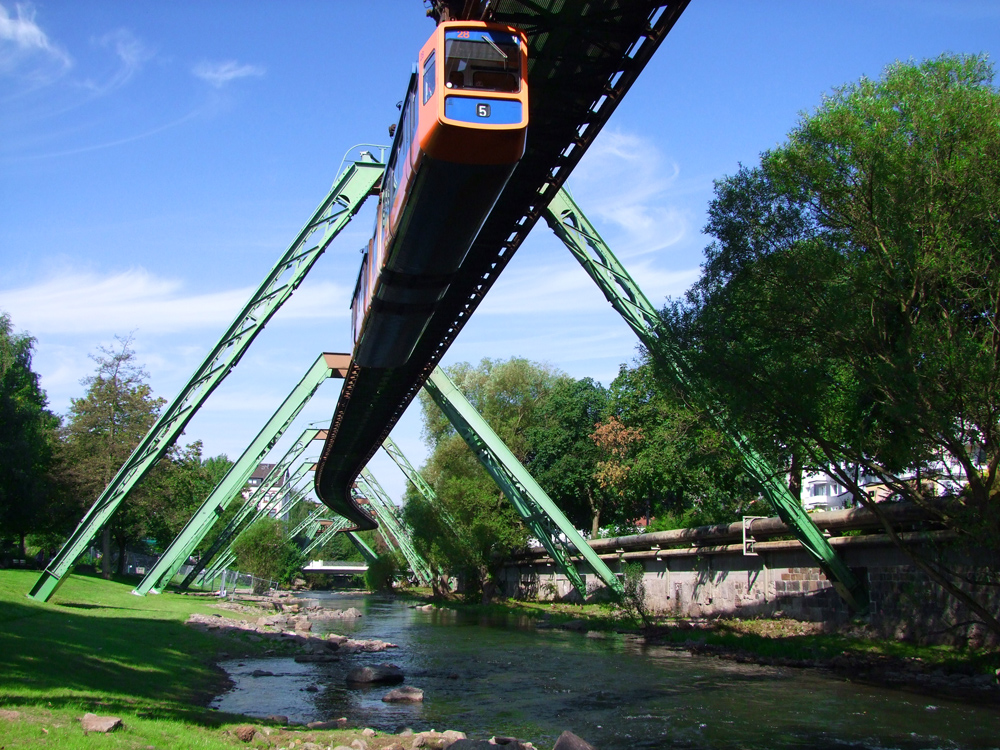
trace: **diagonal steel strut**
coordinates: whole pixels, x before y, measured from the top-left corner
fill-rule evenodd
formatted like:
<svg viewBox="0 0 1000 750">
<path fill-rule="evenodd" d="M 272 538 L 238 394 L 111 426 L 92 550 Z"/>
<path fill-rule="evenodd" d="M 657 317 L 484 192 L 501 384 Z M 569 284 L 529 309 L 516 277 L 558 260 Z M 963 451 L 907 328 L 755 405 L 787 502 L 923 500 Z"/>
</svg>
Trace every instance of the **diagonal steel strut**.
<svg viewBox="0 0 1000 750">
<path fill-rule="evenodd" d="M 167 585 L 246 484 L 260 462 L 273 447 L 322 384 L 331 377 L 342 377 L 349 365 L 350 355 L 325 353 L 320 355 L 301 380 L 210 494 L 142 580 L 133 592 L 138 595 L 157 593 Z M 320 436 L 325 439 L 325 432 Z"/>
<path fill-rule="evenodd" d="M 237 363 L 260 331 L 299 285 L 318 258 L 357 212 L 378 183 L 385 167 L 366 151 L 359 161 L 349 163 L 328 194 L 290 246 L 271 270 L 191 379 L 166 409 L 89 510 L 68 540 L 42 573 L 28 595 L 40 601 L 47 601 L 56 591 L 79 557 L 133 489 L 173 444 L 199 408 Z M 308 247 L 318 233 L 319 241 L 313 247 Z"/>
<path fill-rule="evenodd" d="M 440 367 L 436 367 L 423 386 L 507 497 L 526 524 L 543 545 L 558 567 L 565 573 L 585 601 L 587 594 L 586 587 L 570 556 L 579 553 L 610 589 L 620 596 L 623 592 L 622 585 L 615 575 L 592 549 L 565 516 Z"/>
<path fill-rule="evenodd" d="M 664 364 L 678 386 L 685 391 L 705 396 L 700 384 L 691 378 L 683 352 L 663 331 L 659 314 L 565 189 L 561 187 L 546 209 L 545 217 L 548 224 L 601 289 L 612 306 L 621 315 L 654 357 Z M 868 609 L 868 596 L 860 580 L 842 560 L 813 522 L 799 501 L 794 498 L 779 473 L 750 444 L 743 435 L 730 434 L 747 472 L 760 486 L 765 496 L 805 548 L 816 560 L 842 598 L 854 609 L 862 612 Z"/>
</svg>

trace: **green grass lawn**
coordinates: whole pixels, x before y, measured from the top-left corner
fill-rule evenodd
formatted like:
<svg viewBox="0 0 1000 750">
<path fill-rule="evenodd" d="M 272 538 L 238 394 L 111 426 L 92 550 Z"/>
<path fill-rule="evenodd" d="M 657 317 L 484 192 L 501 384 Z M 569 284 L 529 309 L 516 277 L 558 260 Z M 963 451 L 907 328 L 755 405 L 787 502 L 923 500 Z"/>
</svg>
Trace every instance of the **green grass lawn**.
<svg viewBox="0 0 1000 750">
<path fill-rule="evenodd" d="M 222 687 L 226 678 L 212 665 L 220 652 L 243 654 L 256 652 L 262 647 L 239 639 L 200 632 L 183 625 L 191 612 L 216 613 L 204 599 L 173 594 L 139 597 L 129 593 L 137 581 L 106 581 L 96 577 L 71 575 L 47 604 L 25 597 L 38 575 L 35 571 L 0 571 L 0 708 L 21 712 L 19 721 L 0 720 L 0 749 L 25 748 L 227 748 L 244 745 L 223 732 L 227 725 L 242 723 L 240 718 L 220 714 L 203 707 Z M 127 727 L 111 735 L 83 735 L 77 720 L 87 712 L 121 717 Z"/>
</svg>

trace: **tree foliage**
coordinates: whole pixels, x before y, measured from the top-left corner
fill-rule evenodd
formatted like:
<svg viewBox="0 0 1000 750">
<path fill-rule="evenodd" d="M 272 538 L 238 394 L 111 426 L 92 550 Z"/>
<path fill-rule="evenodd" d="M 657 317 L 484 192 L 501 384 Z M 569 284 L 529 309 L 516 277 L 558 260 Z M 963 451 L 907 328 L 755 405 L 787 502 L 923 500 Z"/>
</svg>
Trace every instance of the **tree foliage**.
<svg viewBox="0 0 1000 750">
<path fill-rule="evenodd" d="M 481 592 L 486 600 L 492 596 L 499 567 L 512 550 L 525 547 L 529 534 L 509 502 L 428 395 L 421 393 L 425 437 L 432 453 L 422 474 L 436 492 L 440 506 L 455 526 L 411 492 L 404 512 L 418 550 L 434 567 L 466 578 L 468 592 Z M 525 462 L 531 450 L 527 434 L 539 419 L 540 410 L 553 386 L 566 377 L 549 368 L 523 359 L 515 358 L 502 362 L 485 359 L 476 368 L 464 363 L 449 368 L 447 373 L 520 461 Z"/>
<path fill-rule="evenodd" d="M 46 409 L 47 399 L 32 368 L 34 339 L 26 334 L 15 333 L 9 316 L 0 313 L 0 531 L 4 536 L 11 535 L 17 539 L 21 556 L 25 555 L 25 538 L 27 534 L 47 526 L 47 516 L 55 490 L 50 475 L 58 418 Z"/>
<path fill-rule="evenodd" d="M 299 549 L 287 535 L 282 522 L 269 517 L 263 517 L 243 532 L 233 543 L 237 569 L 243 572 L 249 573 L 261 581 L 255 583 L 255 590 L 259 593 L 266 588 L 268 580 L 280 583 L 291 583 L 300 573 L 305 561 L 304 557 Z"/>
<path fill-rule="evenodd" d="M 668 322 L 689 351 L 692 368 L 725 406 L 729 427 L 753 438 L 765 452 L 801 455 L 806 464 L 829 471 L 877 514 L 882 510 L 861 491 L 858 475 L 875 477 L 899 495 L 925 507 L 940 523 L 959 532 L 968 550 L 993 554 L 987 566 L 995 571 L 1000 538 L 998 483 L 1000 424 L 1000 96 L 992 85 L 993 70 L 983 56 L 946 56 L 922 63 L 891 65 L 879 81 L 866 79 L 839 89 L 792 131 L 786 143 L 761 155 L 760 164 L 717 182 L 706 231 L 716 239 L 707 249 L 703 277 L 683 301 L 666 310 Z M 960 590 L 957 571 L 901 545 L 932 578 L 965 602 L 989 626 L 1000 631 L 997 618 Z M 935 501 L 962 474 L 968 483 L 947 510 Z M 913 482 L 914 472 L 938 465 L 946 469 Z"/>
</svg>

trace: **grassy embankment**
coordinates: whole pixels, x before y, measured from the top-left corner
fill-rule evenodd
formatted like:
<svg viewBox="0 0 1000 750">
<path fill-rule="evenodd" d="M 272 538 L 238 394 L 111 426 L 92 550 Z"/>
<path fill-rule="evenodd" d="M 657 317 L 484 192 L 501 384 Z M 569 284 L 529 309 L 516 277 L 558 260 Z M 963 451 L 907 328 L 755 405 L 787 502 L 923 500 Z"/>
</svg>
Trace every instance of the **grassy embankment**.
<svg viewBox="0 0 1000 750">
<path fill-rule="evenodd" d="M 183 624 L 192 612 L 231 614 L 210 607 L 211 600 L 168 594 L 140 598 L 129 593 L 137 581 L 110 581 L 73 574 L 48 603 L 40 604 L 24 596 L 37 578 L 37 571 L 0 571 L 0 709 L 19 711 L 18 721 L 0 720 L 0 747 L 5 750 L 55 748 L 113 748 L 204 749 L 248 747 L 226 732 L 239 724 L 254 723 L 243 717 L 221 714 L 205 707 L 209 699 L 225 687 L 226 676 L 213 665 L 224 653 L 231 656 L 252 655 L 276 644 L 251 642 L 243 637 L 200 632 Z M 86 712 L 121 717 L 126 727 L 109 735 L 84 735 L 77 720 Z M 333 733 L 324 733 L 323 746 L 340 744 Z"/>
</svg>

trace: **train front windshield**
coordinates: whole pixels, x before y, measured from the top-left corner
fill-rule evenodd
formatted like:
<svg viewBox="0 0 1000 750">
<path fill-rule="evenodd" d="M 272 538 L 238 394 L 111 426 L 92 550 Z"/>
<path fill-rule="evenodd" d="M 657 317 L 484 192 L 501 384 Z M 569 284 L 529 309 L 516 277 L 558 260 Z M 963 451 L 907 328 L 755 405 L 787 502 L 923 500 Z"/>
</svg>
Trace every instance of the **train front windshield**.
<svg viewBox="0 0 1000 750">
<path fill-rule="evenodd" d="M 446 32 L 445 39 L 444 81 L 446 88 L 515 93 L 520 90 L 520 49 L 518 40 L 513 34 L 476 30 L 455 30 Z"/>
</svg>

